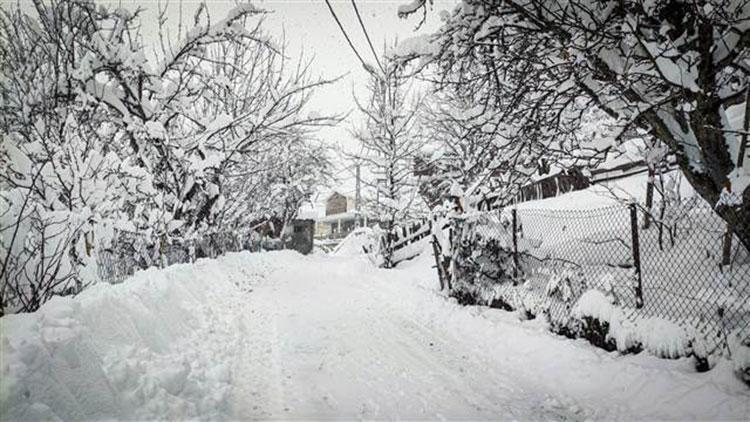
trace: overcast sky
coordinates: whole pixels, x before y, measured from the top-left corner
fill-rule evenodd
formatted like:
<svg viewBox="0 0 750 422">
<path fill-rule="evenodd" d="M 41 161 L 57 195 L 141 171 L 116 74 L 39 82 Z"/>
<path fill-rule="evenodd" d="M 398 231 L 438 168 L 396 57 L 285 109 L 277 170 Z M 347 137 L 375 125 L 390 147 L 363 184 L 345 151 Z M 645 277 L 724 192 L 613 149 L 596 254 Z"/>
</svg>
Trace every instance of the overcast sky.
<svg viewBox="0 0 750 422">
<path fill-rule="evenodd" d="M 273 32 L 286 31 L 292 53 L 304 49 L 306 54 L 315 54 L 314 69 L 325 77 L 331 77 L 347 74 L 340 82 L 327 88 L 318 94 L 314 105 L 322 110 L 345 112 L 354 108 L 352 92 L 363 98 L 367 74 L 350 48 L 323 0 L 306 1 L 275 1 L 257 2 L 274 12 L 268 18 L 268 29 Z M 402 40 L 420 33 L 434 32 L 440 24 L 437 13 L 430 14 L 428 22 L 418 32 L 414 31 L 419 19 L 415 17 L 408 20 L 399 19 L 396 14 L 396 9 L 407 0 L 380 1 L 372 0 L 358 0 L 357 4 L 368 32 L 379 54 L 386 45 L 391 46 L 397 39 Z M 359 53 L 366 61 L 374 64 L 374 59 L 356 17 L 350 0 L 337 0 L 330 2 Z M 347 141 L 349 136 L 344 127 L 326 131 L 325 135 L 335 141 Z M 449 3 L 443 0 L 443 8 L 448 7 Z M 442 7 L 438 3 L 436 12 Z M 348 121 L 344 126 L 351 126 Z M 356 121 L 356 114 L 352 119 Z"/>
<path fill-rule="evenodd" d="M 251 3 L 269 11 L 265 18 L 265 29 L 279 39 L 284 33 L 289 46 L 288 55 L 297 58 L 304 51 L 305 57 L 313 57 L 313 73 L 328 78 L 345 75 L 340 81 L 318 92 L 313 99 L 313 107 L 321 111 L 346 112 L 354 108 L 352 92 L 363 98 L 367 74 L 350 48 L 323 0 L 259 0 Z M 439 26 L 438 12 L 455 4 L 454 0 L 437 0 L 424 26 L 415 32 L 419 17 L 415 16 L 407 20 L 397 18 L 397 8 L 410 0 L 356 0 L 357 4 L 367 30 L 378 53 L 386 46 L 392 46 L 395 41 L 421 34 L 434 32 Z M 363 34 L 350 0 L 331 0 L 331 4 L 359 53 L 365 60 L 374 64 L 374 59 Z M 155 0 L 99 0 L 98 3 L 121 4 L 130 10 L 138 6 L 146 10 L 142 16 L 144 25 L 142 32 L 146 38 L 155 37 L 157 9 L 159 3 Z M 236 0 L 206 0 L 212 20 L 222 18 L 237 4 Z M 346 142 L 350 137 L 346 130 L 352 123 L 345 122 L 342 127 L 324 131 L 323 137 L 335 142 Z M 189 22 L 200 1 L 194 0 L 182 0 L 183 22 Z M 170 0 L 167 14 L 172 27 L 176 28 L 179 17 L 179 0 Z"/>
</svg>

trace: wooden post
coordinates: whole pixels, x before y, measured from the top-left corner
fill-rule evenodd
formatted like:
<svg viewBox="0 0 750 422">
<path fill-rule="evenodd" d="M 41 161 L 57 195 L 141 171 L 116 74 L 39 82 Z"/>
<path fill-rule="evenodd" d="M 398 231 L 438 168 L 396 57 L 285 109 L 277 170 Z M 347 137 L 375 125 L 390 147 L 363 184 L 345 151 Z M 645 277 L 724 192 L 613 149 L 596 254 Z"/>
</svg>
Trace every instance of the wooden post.
<svg viewBox="0 0 750 422">
<path fill-rule="evenodd" d="M 162 234 L 159 239 L 159 267 L 161 268 L 165 268 L 166 266 L 166 259 L 165 255 L 166 243 L 165 234 Z"/>
<path fill-rule="evenodd" d="M 445 277 L 441 250 L 440 246 L 434 234 L 431 242 L 433 249 L 433 253 L 435 258 L 436 266 L 437 271 L 440 285 L 440 290 L 443 291 L 445 287 Z"/>
<path fill-rule="evenodd" d="M 446 283 L 449 293 L 452 289 L 452 282 L 454 274 L 453 261 L 453 257 L 455 253 L 456 249 L 455 232 L 455 228 L 456 220 L 451 218 L 449 226 L 449 234 L 450 254 L 446 260 L 445 264 L 446 272 Z"/>
<path fill-rule="evenodd" d="M 637 209 L 636 204 L 632 203 L 630 206 L 632 249 L 633 260 L 636 277 L 637 277 L 635 290 L 636 302 L 636 308 L 643 308 L 642 280 L 639 239 Z"/>
<path fill-rule="evenodd" d="M 513 252 L 513 263 L 514 261 L 513 276 L 515 280 L 518 276 L 518 258 L 517 235 L 517 211 L 514 207 L 512 210 L 512 230 Z"/>
</svg>

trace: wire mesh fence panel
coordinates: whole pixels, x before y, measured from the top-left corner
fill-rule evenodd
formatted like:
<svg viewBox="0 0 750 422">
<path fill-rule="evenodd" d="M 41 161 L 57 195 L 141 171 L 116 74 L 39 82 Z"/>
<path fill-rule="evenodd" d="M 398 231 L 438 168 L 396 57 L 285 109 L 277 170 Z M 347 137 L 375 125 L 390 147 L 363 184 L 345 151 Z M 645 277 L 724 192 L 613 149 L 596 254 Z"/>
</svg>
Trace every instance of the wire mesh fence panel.
<svg viewBox="0 0 750 422">
<path fill-rule="evenodd" d="M 139 269 L 144 269 L 157 264 L 153 262 L 154 252 L 153 248 L 149 248 L 150 241 L 145 235 L 121 231 L 117 231 L 108 247 L 101 249 L 97 252 L 97 259 L 99 276 L 101 281 L 107 282 L 112 284 L 120 282 L 132 274 Z"/>
<path fill-rule="evenodd" d="M 737 237 L 727 232 L 727 223 L 705 202 L 700 202 L 685 204 L 675 218 L 663 221 L 658 220 L 647 229 L 640 229 L 644 302 L 643 313 L 650 316 L 662 317 L 685 323 L 700 330 L 706 338 L 720 341 L 729 331 L 750 329 L 750 256 Z M 747 225 L 748 220 L 735 222 Z"/>
<path fill-rule="evenodd" d="M 594 209 L 507 209 L 465 215 L 453 220 L 453 294 L 461 303 L 478 303 L 523 310 L 530 314 L 546 313 L 554 329 L 565 331 L 576 303 L 587 290 L 595 289 L 606 292 L 631 321 L 655 318 L 671 321 L 707 340 L 707 348 L 717 349 L 730 332 L 739 330 L 741 338 L 750 338 L 750 254 L 737 236 L 728 231 L 728 223 L 701 199 L 692 199 L 676 204 L 657 205 L 648 215 L 634 204 L 620 204 Z M 730 227 L 746 227 L 750 219 L 737 217 Z"/>
<path fill-rule="evenodd" d="M 98 276 L 101 281 L 113 284 L 121 282 L 138 270 L 156 266 L 166 266 L 175 264 L 192 262 L 197 258 L 213 258 L 228 252 L 235 252 L 248 249 L 253 245 L 249 238 L 230 232 L 213 233 L 197 239 L 177 239 L 163 240 L 150 237 L 140 233 L 117 231 L 114 236 L 109 247 L 103 248 L 97 252 Z"/>
<path fill-rule="evenodd" d="M 633 246 L 630 227 L 630 209 L 623 205 L 584 210 L 521 209 L 517 211 L 518 251 L 520 255 L 527 289 L 535 296 L 538 306 L 544 305 L 553 323 L 564 325 L 569 317 L 572 306 L 584 292 L 592 288 L 603 288 L 611 291 L 624 307 L 637 307 L 635 278 L 636 274 L 633 257 Z"/>
</svg>

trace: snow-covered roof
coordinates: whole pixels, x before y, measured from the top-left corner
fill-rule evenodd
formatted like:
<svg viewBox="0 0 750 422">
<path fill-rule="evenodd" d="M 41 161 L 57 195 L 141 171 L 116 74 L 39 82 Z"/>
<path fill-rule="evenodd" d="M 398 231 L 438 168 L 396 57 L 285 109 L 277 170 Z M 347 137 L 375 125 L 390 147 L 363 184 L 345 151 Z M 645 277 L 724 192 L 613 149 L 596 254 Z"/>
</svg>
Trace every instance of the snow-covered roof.
<svg viewBox="0 0 750 422">
<path fill-rule="evenodd" d="M 356 211 L 347 211 L 347 212 L 329 215 L 327 216 L 317 218 L 317 222 L 331 222 L 344 221 L 353 220 L 358 217 L 360 213 Z"/>
</svg>

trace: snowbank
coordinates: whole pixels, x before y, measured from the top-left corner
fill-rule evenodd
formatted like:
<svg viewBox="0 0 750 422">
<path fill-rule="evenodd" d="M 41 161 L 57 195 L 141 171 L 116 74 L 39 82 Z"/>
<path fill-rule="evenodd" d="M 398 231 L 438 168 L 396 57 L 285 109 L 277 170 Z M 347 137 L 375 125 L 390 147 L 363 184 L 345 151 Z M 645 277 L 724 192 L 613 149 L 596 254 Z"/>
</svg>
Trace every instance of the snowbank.
<svg viewBox="0 0 750 422">
<path fill-rule="evenodd" d="M 365 250 L 370 251 L 376 251 L 378 247 L 379 236 L 372 228 L 366 227 L 357 228 L 344 238 L 332 253 L 335 256 L 356 256 L 363 255 Z"/>
<path fill-rule="evenodd" d="M 255 282 L 266 277 L 290 259 L 297 259 L 297 253 L 252 254 L 243 251 L 218 258 L 139 272 L 120 285 L 97 284 L 76 297 L 55 297 L 35 313 L 4 316 L 0 321 L 2 368 L 2 382 L 0 386 L 0 420 L 61 420 L 121 419 L 202 418 L 214 419 L 225 414 L 227 394 L 232 380 L 231 367 L 236 355 L 242 321 L 236 317 L 243 306 L 242 298 Z"/>
</svg>

